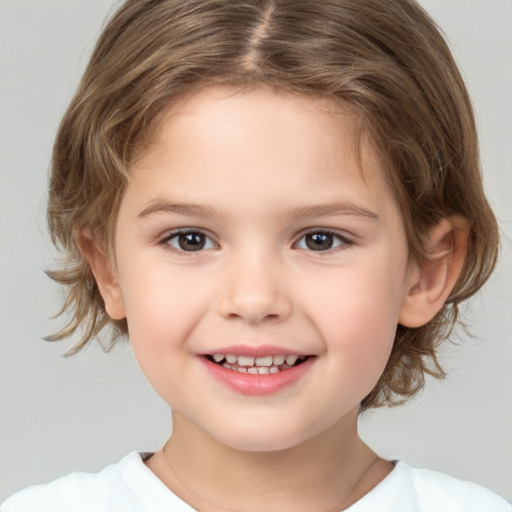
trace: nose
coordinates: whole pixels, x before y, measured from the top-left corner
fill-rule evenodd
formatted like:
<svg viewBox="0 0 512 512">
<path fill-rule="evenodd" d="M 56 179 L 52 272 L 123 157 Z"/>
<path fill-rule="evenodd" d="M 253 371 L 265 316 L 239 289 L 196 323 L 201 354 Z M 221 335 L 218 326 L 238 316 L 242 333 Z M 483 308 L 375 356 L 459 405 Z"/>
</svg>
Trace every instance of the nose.
<svg viewBox="0 0 512 512">
<path fill-rule="evenodd" d="M 288 318 L 292 310 L 292 302 L 287 289 L 282 268 L 271 258 L 258 257 L 253 254 L 251 258 L 243 258 L 227 263 L 227 268 L 224 275 L 222 295 L 219 300 L 219 313 L 226 319 L 238 319 L 250 324 L 258 324 L 264 322 L 280 322 Z"/>
</svg>

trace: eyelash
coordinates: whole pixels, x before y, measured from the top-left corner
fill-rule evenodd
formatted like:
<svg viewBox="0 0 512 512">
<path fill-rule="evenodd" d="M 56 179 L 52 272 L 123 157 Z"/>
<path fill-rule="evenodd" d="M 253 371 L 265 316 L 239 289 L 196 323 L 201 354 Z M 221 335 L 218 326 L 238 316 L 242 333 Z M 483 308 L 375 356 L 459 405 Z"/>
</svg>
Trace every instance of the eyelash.
<svg viewBox="0 0 512 512">
<path fill-rule="evenodd" d="M 177 230 L 167 234 L 159 240 L 159 243 L 175 253 L 184 256 L 191 256 L 195 253 L 199 253 L 205 250 L 219 247 L 217 243 L 209 236 L 199 229 L 184 229 Z M 313 229 L 301 234 L 300 238 L 294 243 L 292 247 L 304 250 L 308 252 L 323 254 L 328 254 L 342 249 L 355 244 L 350 239 L 336 231 L 328 229 L 322 229 Z M 338 244 L 323 250 L 315 250 L 308 247 L 305 241 L 306 247 L 298 247 L 302 240 L 306 240 L 306 237 L 314 235 L 326 235 L 338 240 Z M 203 237 L 204 244 L 197 250 L 188 251 L 180 247 L 175 247 L 169 243 L 173 240 L 179 240 L 179 236 L 185 236 L 188 235 L 198 235 Z M 213 245 L 213 247 L 205 247 L 205 245 Z"/>
<path fill-rule="evenodd" d="M 337 231 L 332 230 L 328 229 L 312 229 L 302 234 L 298 241 L 294 245 L 296 248 L 300 242 L 308 236 L 313 235 L 327 235 L 333 238 L 333 239 L 337 239 L 340 243 L 333 247 L 323 250 L 316 251 L 310 248 L 306 249 L 309 252 L 323 254 L 327 254 L 341 250 L 346 247 L 355 244 L 351 240 Z"/>
<path fill-rule="evenodd" d="M 175 247 L 169 243 L 173 240 L 179 240 L 179 236 L 194 235 L 198 235 L 202 237 L 207 240 L 216 247 L 218 246 L 212 239 L 212 238 L 200 230 L 196 229 L 183 229 L 181 230 L 177 230 L 167 234 L 159 240 L 159 244 L 160 244 L 177 254 L 185 256 L 185 255 L 189 256 L 202 251 L 205 250 L 204 245 L 197 250 L 193 251 L 187 251 L 181 248 Z M 209 250 L 212 247 L 208 247 Z"/>
</svg>

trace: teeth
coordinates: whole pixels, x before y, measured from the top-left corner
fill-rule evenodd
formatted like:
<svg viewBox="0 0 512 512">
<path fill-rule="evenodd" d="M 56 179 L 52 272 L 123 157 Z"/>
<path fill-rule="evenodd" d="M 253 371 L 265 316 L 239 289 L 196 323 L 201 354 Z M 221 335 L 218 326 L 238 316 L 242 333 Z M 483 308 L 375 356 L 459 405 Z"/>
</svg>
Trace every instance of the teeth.
<svg viewBox="0 0 512 512">
<path fill-rule="evenodd" d="M 268 367 L 272 366 L 273 362 L 273 357 L 269 355 L 270 356 L 260 357 L 256 358 L 255 361 L 256 366 L 263 367 Z"/>
<path fill-rule="evenodd" d="M 277 366 L 282 365 L 285 361 L 285 356 L 283 355 L 277 355 L 273 357 L 273 365 Z"/>
<path fill-rule="evenodd" d="M 286 357 L 286 363 L 291 366 L 297 362 L 298 356 L 294 355 L 290 355 Z"/>
<path fill-rule="evenodd" d="M 238 356 L 238 365 L 241 366 L 253 366 L 255 361 L 255 359 L 254 357 L 242 356 Z"/>
<path fill-rule="evenodd" d="M 212 356 L 214 361 L 222 364 L 222 366 L 228 369 L 244 373 L 259 374 L 273 374 L 291 368 L 297 361 L 302 362 L 306 357 L 295 355 L 274 355 L 276 356 L 269 355 L 260 357 L 256 357 L 230 354 L 225 354 L 217 353 Z"/>
</svg>

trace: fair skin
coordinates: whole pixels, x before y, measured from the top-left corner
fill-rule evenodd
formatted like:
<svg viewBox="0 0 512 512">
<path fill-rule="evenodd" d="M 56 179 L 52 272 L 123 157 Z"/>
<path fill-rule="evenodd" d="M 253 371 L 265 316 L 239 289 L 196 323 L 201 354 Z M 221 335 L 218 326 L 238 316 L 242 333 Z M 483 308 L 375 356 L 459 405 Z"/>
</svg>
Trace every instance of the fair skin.
<svg viewBox="0 0 512 512">
<path fill-rule="evenodd" d="M 165 447 L 146 462 L 149 468 L 180 497 L 199 510 L 282 511 L 340 510 L 360 499 L 392 471 L 392 464 L 379 458 L 359 439 L 356 426 L 360 401 L 373 389 L 389 358 L 397 323 L 415 327 L 429 321 L 443 304 L 458 275 L 464 258 L 465 232 L 458 219 L 446 219 L 433 229 L 429 240 L 436 263 L 424 267 L 410 260 L 401 215 L 370 144 L 362 144 L 363 172 L 354 148 L 355 118 L 326 102 L 261 88 L 242 91 L 212 87 L 192 94 L 169 109 L 158 129 L 154 141 L 134 166 L 118 215 L 115 240 L 115 263 L 106 258 L 99 242 L 85 231 L 77 239 L 93 269 L 111 318 L 127 318 L 131 343 L 138 362 L 153 386 L 173 410 L 173 433 Z"/>
</svg>

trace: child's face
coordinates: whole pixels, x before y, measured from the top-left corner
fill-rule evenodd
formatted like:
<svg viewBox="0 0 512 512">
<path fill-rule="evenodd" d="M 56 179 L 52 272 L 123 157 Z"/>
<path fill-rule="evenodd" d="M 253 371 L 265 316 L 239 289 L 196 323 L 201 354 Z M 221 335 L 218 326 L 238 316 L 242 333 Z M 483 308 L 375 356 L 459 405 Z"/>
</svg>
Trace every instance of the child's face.
<svg viewBox="0 0 512 512">
<path fill-rule="evenodd" d="M 248 450 L 274 450 L 296 445 L 346 421 L 355 422 L 360 401 L 373 389 L 387 362 L 411 279 L 406 238 L 400 213 L 370 147 L 363 148 L 365 171 L 360 170 L 354 147 L 354 119 L 328 108 L 329 104 L 263 89 L 240 92 L 219 88 L 196 93 L 172 108 L 158 131 L 155 142 L 135 167 L 120 208 L 115 243 L 119 298 L 106 299 L 118 317 L 126 314 L 133 350 L 149 381 L 180 417 L 180 425 L 192 423 L 203 432 L 225 444 Z M 222 367 L 211 361 L 215 354 L 256 357 L 275 356 L 261 360 L 271 373 L 256 375 Z M 284 371 L 279 355 L 307 356 L 306 362 Z M 237 369 L 248 362 L 241 359 L 231 365 Z"/>
</svg>

